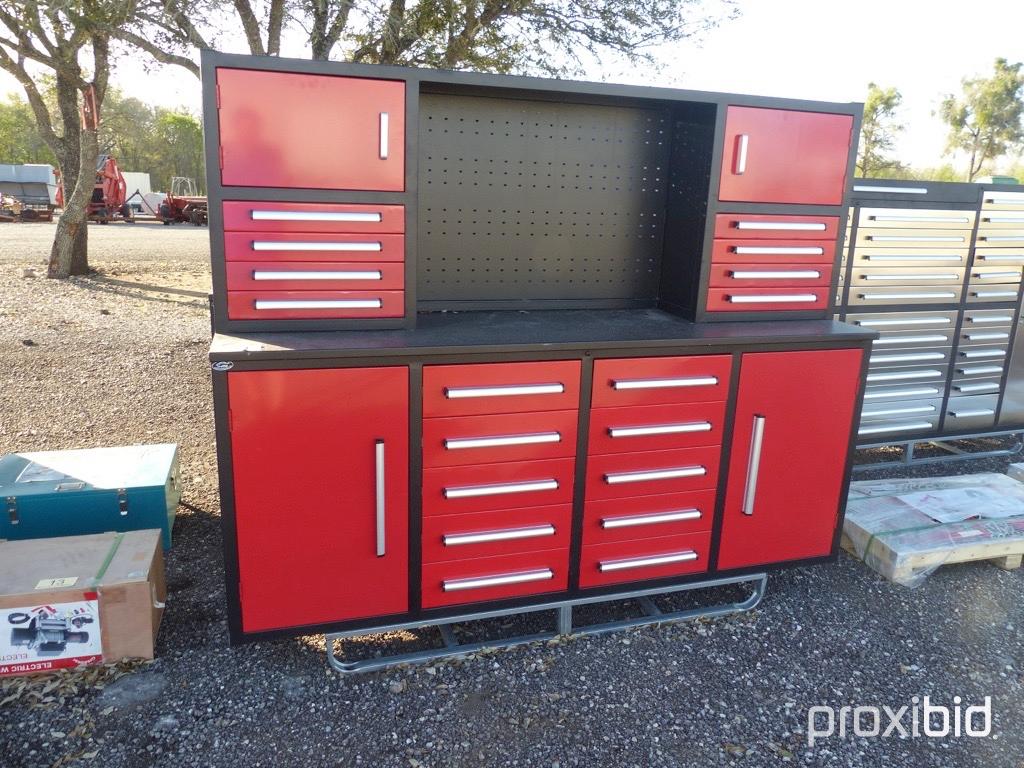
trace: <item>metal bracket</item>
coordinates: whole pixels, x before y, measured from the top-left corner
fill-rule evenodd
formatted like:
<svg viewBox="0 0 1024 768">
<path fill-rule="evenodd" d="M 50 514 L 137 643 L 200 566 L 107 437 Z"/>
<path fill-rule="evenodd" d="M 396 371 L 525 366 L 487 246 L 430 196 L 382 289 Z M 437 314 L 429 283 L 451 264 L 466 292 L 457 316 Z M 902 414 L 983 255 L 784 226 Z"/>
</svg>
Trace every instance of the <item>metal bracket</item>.
<svg viewBox="0 0 1024 768">
<path fill-rule="evenodd" d="M 19 518 L 17 508 L 17 496 L 6 496 L 7 510 L 11 526 L 12 525 L 19 525 Z"/>
<path fill-rule="evenodd" d="M 118 503 L 119 511 L 121 516 L 127 516 L 128 512 L 128 502 L 126 490 L 125 488 L 119 488 L 117 491 Z"/>
<path fill-rule="evenodd" d="M 558 601 L 517 608 L 477 612 L 457 617 L 414 621 L 335 633 L 326 635 L 327 661 L 332 669 L 343 674 L 354 674 L 385 669 L 403 664 L 421 663 L 462 656 L 486 649 L 503 649 L 534 642 L 547 641 L 559 636 L 599 634 L 636 627 L 665 624 L 698 618 L 718 617 L 751 610 L 759 604 L 765 593 L 767 581 L 766 572 L 697 582 L 669 587 L 652 588 L 617 594 Z M 390 632 L 432 628 L 438 628 L 443 647 L 419 651 L 348 660 L 344 656 L 344 641 L 353 638 Z M 467 643 L 458 641 L 453 626 L 499 617 L 540 612 L 555 611 L 555 630 L 526 635 Z M 751 594 L 741 601 L 668 612 L 661 611 L 650 598 L 686 591 L 726 586 L 737 584 L 754 584 Z M 637 602 L 645 614 L 640 617 L 575 626 L 573 620 L 573 608 L 585 605 L 619 603 L 632 600 Z"/>
</svg>

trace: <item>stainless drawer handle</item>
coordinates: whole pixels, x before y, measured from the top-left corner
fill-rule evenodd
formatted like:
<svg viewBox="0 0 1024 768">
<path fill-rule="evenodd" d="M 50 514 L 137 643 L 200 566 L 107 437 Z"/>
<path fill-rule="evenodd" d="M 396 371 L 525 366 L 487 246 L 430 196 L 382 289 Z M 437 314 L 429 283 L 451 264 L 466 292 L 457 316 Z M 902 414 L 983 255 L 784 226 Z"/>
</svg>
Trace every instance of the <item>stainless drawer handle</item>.
<svg viewBox="0 0 1024 768">
<path fill-rule="evenodd" d="M 747 475 L 741 510 L 744 515 L 753 515 L 761 457 L 766 417 L 755 414 L 753 421 L 752 435 L 748 459 Z"/>
<path fill-rule="evenodd" d="M 893 215 L 869 215 L 868 219 L 874 221 L 901 222 L 922 222 L 959 223 L 970 223 L 971 219 L 966 216 L 915 216 Z"/>
<path fill-rule="evenodd" d="M 970 341 L 1001 340 L 1008 339 L 1010 334 L 1007 332 L 969 332 L 963 334 L 964 338 Z"/>
<path fill-rule="evenodd" d="M 957 391 L 965 393 L 979 392 L 984 391 L 998 390 L 1000 386 L 998 382 L 984 382 L 986 383 L 968 384 L 956 384 L 953 388 Z"/>
<path fill-rule="evenodd" d="M 1019 280 L 1021 277 L 1021 271 L 1002 271 L 1000 272 L 972 272 L 972 277 L 978 279 L 1014 279 Z"/>
<path fill-rule="evenodd" d="M 1017 214 L 999 214 L 991 213 L 983 216 L 982 221 L 992 223 L 1019 223 L 1024 224 L 1024 217 Z"/>
<path fill-rule="evenodd" d="M 377 309 L 382 308 L 384 302 L 380 299 L 349 300 L 276 300 L 257 299 L 254 303 L 255 309 L 260 310 L 289 309 Z"/>
<path fill-rule="evenodd" d="M 945 335 L 923 335 L 919 336 L 891 337 L 884 337 L 877 339 L 873 342 L 874 346 L 900 344 L 923 343 L 940 343 L 949 341 L 949 337 Z"/>
<path fill-rule="evenodd" d="M 1005 315 L 992 316 L 978 315 L 966 315 L 965 318 L 967 322 L 977 323 L 992 324 L 1013 323 L 1013 317 Z"/>
<path fill-rule="evenodd" d="M 376 554 L 379 558 L 385 555 L 386 537 L 385 525 L 386 520 L 385 453 L 385 441 L 379 438 L 375 443 L 375 519 L 376 541 Z"/>
<path fill-rule="evenodd" d="M 983 261 L 1015 261 L 1024 259 L 1024 254 L 1018 253 L 1011 253 L 1007 254 L 977 254 L 977 259 Z"/>
<path fill-rule="evenodd" d="M 853 185 L 853 192 L 867 192 L 893 194 L 928 194 L 928 188 L 902 187 L 892 187 L 868 185 Z"/>
<path fill-rule="evenodd" d="M 444 534 L 442 540 L 444 546 L 455 546 L 542 537 L 553 536 L 556 532 L 555 526 L 549 524 L 536 526 L 476 533 Z"/>
<path fill-rule="evenodd" d="M 731 295 L 726 297 L 730 303 L 811 303 L 818 301 L 818 295 L 812 293 L 808 294 L 757 295 Z"/>
<path fill-rule="evenodd" d="M 955 299 L 957 295 L 955 292 L 906 292 L 902 293 L 887 293 L 881 294 L 863 293 L 859 294 L 860 298 L 867 300 L 874 300 L 897 299 L 901 300 L 924 299 Z"/>
<path fill-rule="evenodd" d="M 447 399 L 466 399 L 473 398 L 554 394 L 560 394 L 565 392 L 565 385 L 561 383 L 540 384 L 492 386 L 470 387 L 444 387 L 444 394 Z"/>
<path fill-rule="evenodd" d="M 628 390 L 674 388 L 706 386 L 716 386 L 719 382 L 719 378 L 712 376 L 700 376 L 696 377 L 651 379 L 613 380 L 611 386 L 616 390 Z"/>
<path fill-rule="evenodd" d="M 478 497 L 542 491 L 555 490 L 559 488 L 559 482 L 555 479 L 545 479 L 541 480 L 528 481 L 513 483 L 455 487 L 443 489 L 443 495 L 448 499 L 454 499 Z"/>
<path fill-rule="evenodd" d="M 706 421 L 638 427 L 614 427 L 608 428 L 608 433 L 611 438 L 633 437 L 644 436 L 687 433 L 707 432 L 712 430 L 712 424 Z"/>
<path fill-rule="evenodd" d="M 382 161 L 388 159 L 389 153 L 389 113 L 382 111 L 379 115 L 379 156 Z"/>
<path fill-rule="evenodd" d="M 1016 298 L 1018 293 L 1017 290 L 1009 291 L 988 291 L 981 290 L 977 291 L 972 291 L 970 294 L 978 298 Z"/>
<path fill-rule="evenodd" d="M 250 217 L 255 221 L 287 221 L 316 222 L 320 221 L 331 222 L 382 222 L 382 212 L 356 212 L 350 211 L 346 212 L 328 211 L 291 211 L 253 210 Z"/>
<path fill-rule="evenodd" d="M 941 394 L 940 389 L 933 387 L 920 387 L 916 388 L 908 388 L 903 390 L 891 391 L 869 391 L 864 394 L 864 401 L 891 397 L 911 397 L 935 395 Z"/>
<path fill-rule="evenodd" d="M 737 137 L 736 161 L 734 171 L 734 175 L 743 175 L 746 169 L 748 157 L 749 143 L 749 136 L 746 134 L 739 134 Z"/>
<path fill-rule="evenodd" d="M 700 509 L 692 508 L 677 511 L 605 518 L 601 519 L 601 528 L 606 529 L 614 529 L 672 522 L 696 520 L 703 518 Z"/>
<path fill-rule="evenodd" d="M 881 255 L 877 254 L 869 254 L 862 257 L 866 261 L 888 262 L 899 261 L 940 261 L 961 262 L 964 258 L 959 255 L 950 255 L 946 254 L 938 255 L 930 255 L 912 254 L 908 255 L 888 254 Z"/>
<path fill-rule="evenodd" d="M 867 435 L 881 433 L 927 429 L 935 427 L 931 422 L 922 421 L 903 424 L 887 424 L 875 426 L 863 426 L 858 428 L 858 435 Z"/>
<path fill-rule="evenodd" d="M 937 360 L 941 360 L 945 358 L 945 354 L 938 352 L 924 352 L 920 353 L 915 353 L 888 355 L 872 355 L 870 359 L 870 363 L 877 364 L 882 363 L 911 362 Z"/>
<path fill-rule="evenodd" d="M 381 281 L 383 276 L 381 271 L 270 271 L 256 270 L 251 274 L 254 281 L 295 280 L 362 280 Z"/>
<path fill-rule="evenodd" d="M 756 231 L 760 230 L 781 231 L 824 231 L 828 228 L 826 222 L 806 222 L 752 221 L 737 221 L 735 224 L 735 229 Z"/>
<path fill-rule="evenodd" d="M 693 477 L 705 476 L 708 470 L 702 465 L 655 470 L 620 473 L 608 473 L 604 475 L 604 481 L 609 485 Z"/>
<path fill-rule="evenodd" d="M 866 378 L 866 382 L 908 380 L 912 379 L 935 378 L 939 378 L 943 376 L 943 372 L 935 369 L 927 369 L 922 371 L 893 372 L 889 373 L 869 373 Z"/>
<path fill-rule="evenodd" d="M 955 418 L 963 418 L 987 416 L 994 415 L 995 413 L 994 409 L 968 409 L 966 410 L 949 410 L 949 415 Z"/>
<path fill-rule="evenodd" d="M 549 568 L 491 576 L 446 580 L 442 581 L 442 589 L 446 592 L 466 590 L 539 581 L 550 580 L 554 578 L 554 572 Z"/>
<path fill-rule="evenodd" d="M 913 274 L 872 274 L 860 275 L 861 279 L 870 281 L 875 280 L 884 280 L 888 281 L 899 280 L 951 280 L 958 279 L 960 275 L 953 273 L 935 273 Z"/>
<path fill-rule="evenodd" d="M 331 242 L 317 241 L 313 242 L 297 241 L 251 241 L 251 251 L 282 251 L 341 252 L 379 252 L 383 250 L 383 244 L 379 242 Z"/>
<path fill-rule="evenodd" d="M 924 405 L 922 406 L 898 407 L 884 408 L 870 411 L 866 410 L 862 412 L 862 418 L 886 416 L 909 415 L 915 414 L 930 413 L 937 411 L 936 405 Z"/>
<path fill-rule="evenodd" d="M 1020 242 L 1024 241 L 1024 235 L 1018 236 L 996 236 L 986 235 L 984 236 L 979 236 L 978 239 L 990 242 Z"/>
<path fill-rule="evenodd" d="M 445 438 L 443 442 L 445 450 L 452 450 L 486 448 L 552 443 L 557 443 L 561 441 L 561 432 L 551 432 L 503 436 L 468 438 Z"/>
<path fill-rule="evenodd" d="M 600 572 L 611 572 L 636 568 L 650 567 L 675 563 L 696 561 L 698 557 L 697 553 L 692 550 L 660 555 L 599 562 L 598 567 Z"/>
<path fill-rule="evenodd" d="M 730 277 L 736 279 L 816 279 L 822 276 L 820 271 L 812 270 L 777 271 L 759 270 L 733 270 L 728 273 Z"/>
<path fill-rule="evenodd" d="M 864 239 L 875 242 L 946 242 L 961 243 L 965 242 L 966 238 L 962 236 L 931 236 L 915 235 L 909 236 L 887 235 L 869 235 Z"/>
<path fill-rule="evenodd" d="M 968 350 L 960 351 L 960 356 L 966 359 L 980 359 L 1005 357 L 1008 351 L 1001 349 L 995 350 Z"/>
<path fill-rule="evenodd" d="M 972 367 L 958 367 L 955 369 L 958 374 L 966 376 L 973 375 L 981 375 L 1002 374 L 1004 369 L 1002 365 L 983 365 Z"/>
<path fill-rule="evenodd" d="M 809 246 L 733 246 L 728 250 L 738 255 L 823 255 L 825 251 L 823 247 Z"/>
<path fill-rule="evenodd" d="M 951 318 L 945 317 L 926 317 L 924 318 L 888 319 L 870 320 L 855 320 L 854 324 L 867 327 L 883 327 L 913 325 L 952 324 Z"/>
</svg>

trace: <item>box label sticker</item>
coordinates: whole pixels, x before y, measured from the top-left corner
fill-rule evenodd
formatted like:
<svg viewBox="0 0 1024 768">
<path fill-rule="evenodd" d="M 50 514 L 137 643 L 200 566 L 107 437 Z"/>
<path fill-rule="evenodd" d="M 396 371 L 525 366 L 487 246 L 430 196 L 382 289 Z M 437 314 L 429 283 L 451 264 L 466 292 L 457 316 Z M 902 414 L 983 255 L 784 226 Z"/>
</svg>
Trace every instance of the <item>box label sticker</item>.
<svg viewBox="0 0 1024 768">
<path fill-rule="evenodd" d="M 94 664 L 102 662 L 102 649 L 98 603 L 98 597 L 94 591 L 83 595 L 83 600 L 0 609 L 0 676 L 21 674 Z"/>
<path fill-rule="evenodd" d="M 35 587 L 36 590 L 62 588 L 74 586 L 78 579 L 77 575 L 76 577 L 71 577 L 44 579 L 40 580 Z"/>
</svg>

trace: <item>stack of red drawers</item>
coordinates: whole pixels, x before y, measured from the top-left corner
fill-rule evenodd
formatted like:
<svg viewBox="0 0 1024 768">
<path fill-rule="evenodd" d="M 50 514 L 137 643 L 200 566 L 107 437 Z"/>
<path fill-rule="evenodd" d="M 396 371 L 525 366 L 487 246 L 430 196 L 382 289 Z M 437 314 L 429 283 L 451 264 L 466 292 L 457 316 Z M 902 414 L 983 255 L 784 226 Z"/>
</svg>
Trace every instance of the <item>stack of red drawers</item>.
<svg viewBox="0 0 1024 768">
<path fill-rule="evenodd" d="M 556 361 L 423 367 L 423 403 L 422 606 L 427 608 L 567 590 L 581 367 L 580 361 Z"/>
<path fill-rule="evenodd" d="M 580 587 L 589 587 L 707 571 L 726 403 L 732 363 L 731 355 L 595 360 L 589 438 Z"/>
<path fill-rule="evenodd" d="M 233 320 L 287 319 L 392 318 L 404 315 L 404 207 L 400 205 L 368 205 L 227 201 L 223 204 L 228 317 Z"/>
<path fill-rule="evenodd" d="M 828 307 L 839 219 L 835 216 L 809 216 L 730 214 L 718 214 L 715 218 L 715 227 L 707 303 L 707 311 L 821 310 Z"/>
</svg>

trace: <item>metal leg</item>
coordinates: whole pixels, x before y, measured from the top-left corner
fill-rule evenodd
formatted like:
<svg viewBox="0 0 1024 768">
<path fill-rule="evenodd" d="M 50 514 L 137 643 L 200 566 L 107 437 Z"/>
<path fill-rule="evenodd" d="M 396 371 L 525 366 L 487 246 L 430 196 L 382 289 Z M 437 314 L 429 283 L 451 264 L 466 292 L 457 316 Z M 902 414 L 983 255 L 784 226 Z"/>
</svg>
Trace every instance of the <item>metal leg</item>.
<svg viewBox="0 0 1024 768">
<path fill-rule="evenodd" d="M 558 609 L 557 620 L 557 634 L 562 636 L 572 634 L 572 605 L 567 605 Z"/>
</svg>

